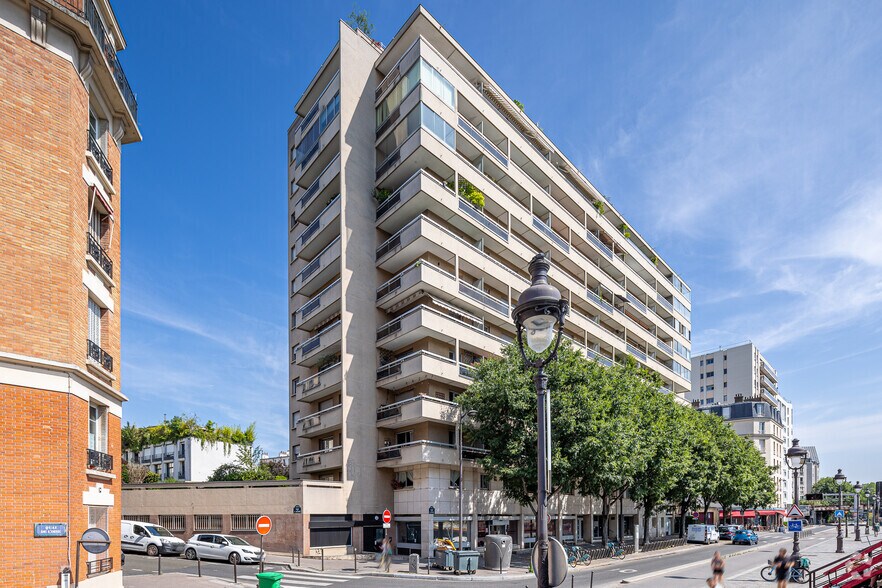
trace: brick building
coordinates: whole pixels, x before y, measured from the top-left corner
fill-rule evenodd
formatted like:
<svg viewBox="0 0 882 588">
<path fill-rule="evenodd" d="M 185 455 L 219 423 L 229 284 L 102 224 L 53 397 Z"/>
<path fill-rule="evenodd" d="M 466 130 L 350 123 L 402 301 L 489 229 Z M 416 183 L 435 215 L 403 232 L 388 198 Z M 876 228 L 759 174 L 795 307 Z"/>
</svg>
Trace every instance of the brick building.
<svg viewBox="0 0 882 588">
<path fill-rule="evenodd" d="M 111 537 L 110 549 L 102 555 L 81 554 L 79 577 L 82 586 L 122 586 L 119 562 L 120 504 L 120 414 L 124 397 L 120 391 L 120 145 L 140 140 L 136 100 L 116 55 L 126 44 L 107 0 L 0 0 L 0 286 L 0 400 L 5 408 L 0 415 L 0 538 L 4 546 L 4 564 L 0 569 L 0 586 L 54 586 L 60 584 L 64 568 L 74 569 L 78 539 L 87 527 L 104 527 Z"/>
</svg>

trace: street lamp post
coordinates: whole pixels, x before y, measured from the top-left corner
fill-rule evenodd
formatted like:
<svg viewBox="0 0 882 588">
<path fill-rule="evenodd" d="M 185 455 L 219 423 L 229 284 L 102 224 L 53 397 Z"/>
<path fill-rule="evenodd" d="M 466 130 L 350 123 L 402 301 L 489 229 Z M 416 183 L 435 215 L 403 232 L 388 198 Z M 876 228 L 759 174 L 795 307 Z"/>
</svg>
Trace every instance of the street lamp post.
<svg viewBox="0 0 882 588">
<path fill-rule="evenodd" d="M 855 541 L 860 541 L 860 526 L 859 522 L 860 508 L 860 492 L 863 487 L 859 481 L 857 481 L 854 487 L 855 494 L 854 495 L 855 514 L 854 516 L 855 524 L 854 533 L 855 537 Z"/>
<path fill-rule="evenodd" d="M 458 491 L 459 511 L 459 532 L 458 530 L 459 542 L 457 546 L 458 551 L 463 549 L 463 460 L 463 442 L 462 427 L 464 418 L 471 416 L 474 417 L 478 412 L 471 410 L 469 411 L 461 411 L 457 423 L 457 435 L 459 454 L 459 478 L 457 486 Z"/>
<path fill-rule="evenodd" d="M 838 509 L 843 511 L 843 504 L 842 485 L 846 480 L 846 476 L 843 474 L 841 469 L 838 469 L 837 473 L 833 478 L 838 487 Z M 842 517 L 837 517 L 837 546 L 836 553 L 844 553 L 842 526 Z"/>
<path fill-rule="evenodd" d="M 866 507 L 865 511 L 866 515 L 865 524 L 865 535 L 869 538 L 869 525 L 871 513 L 870 506 L 870 498 L 871 498 L 869 494 L 867 494 L 866 499 Z"/>
<path fill-rule="evenodd" d="M 794 505 L 798 505 L 798 500 L 799 496 L 798 489 L 798 478 L 799 472 L 804 465 L 808 455 L 808 451 L 804 448 L 800 447 L 798 439 L 793 439 L 792 447 L 786 452 L 786 459 L 787 465 L 793 472 Z M 799 533 L 794 531 L 792 554 L 793 558 L 798 558 L 800 553 L 799 544 Z"/>
<path fill-rule="evenodd" d="M 526 365 L 537 370 L 534 379 L 537 398 L 537 427 L 538 431 L 537 448 L 537 535 L 538 563 L 536 571 L 538 588 L 549 588 L 549 552 L 548 529 L 546 509 L 550 471 L 550 404 L 548 397 L 548 379 L 544 372 L 546 365 L 555 358 L 560 341 L 565 317 L 568 311 L 568 302 L 562 299 L 559 290 L 548 283 L 547 274 L 550 268 L 550 263 L 543 254 L 537 254 L 530 263 L 531 286 L 522 293 L 512 314 L 516 327 L 519 350 Z M 538 355 L 550 348 L 551 350 L 545 358 L 529 359 L 524 348 L 524 337 L 528 347 Z"/>
</svg>

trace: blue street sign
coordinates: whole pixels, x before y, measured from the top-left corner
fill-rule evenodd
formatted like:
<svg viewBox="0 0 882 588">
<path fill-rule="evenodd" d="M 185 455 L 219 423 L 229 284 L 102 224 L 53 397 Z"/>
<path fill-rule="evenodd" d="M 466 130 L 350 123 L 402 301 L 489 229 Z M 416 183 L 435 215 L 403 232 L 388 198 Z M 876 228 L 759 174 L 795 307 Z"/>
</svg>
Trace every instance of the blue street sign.
<svg viewBox="0 0 882 588">
<path fill-rule="evenodd" d="M 801 532 L 803 529 L 803 520 L 789 520 L 788 523 L 788 532 Z"/>
<path fill-rule="evenodd" d="M 34 538 L 49 537 L 67 537 L 67 523 L 34 523 Z"/>
<path fill-rule="evenodd" d="M 844 516 L 844 511 L 840 509 L 838 509 L 834 511 L 834 518 L 843 519 L 845 515 Z"/>
</svg>

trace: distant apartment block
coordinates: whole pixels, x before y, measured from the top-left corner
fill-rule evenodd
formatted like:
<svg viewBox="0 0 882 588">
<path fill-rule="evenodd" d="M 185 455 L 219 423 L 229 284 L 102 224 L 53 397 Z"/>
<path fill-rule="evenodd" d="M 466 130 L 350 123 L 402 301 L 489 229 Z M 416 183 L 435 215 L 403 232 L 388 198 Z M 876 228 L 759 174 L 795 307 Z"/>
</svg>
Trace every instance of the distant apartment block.
<svg viewBox="0 0 882 588">
<path fill-rule="evenodd" d="M 815 484 L 820 478 L 820 462 L 818 453 L 815 446 L 803 446 L 808 452 L 808 457 L 804 467 L 800 472 L 798 485 L 799 489 L 800 501 L 808 493 L 812 492 Z"/>
<path fill-rule="evenodd" d="M 226 447 L 221 443 L 203 443 L 198 439 L 189 437 L 173 443 L 167 443 L 150 446 L 137 453 L 130 451 L 125 452 L 124 457 L 128 462 L 143 465 L 159 476 L 161 480 L 170 479 L 191 482 L 204 482 L 220 465 L 235 462 L 239 446 L 235 445 Z"/>
<path fill-rule="evenodd" d="M 376 517 L 387 507 L 394 512 L 393 535 L 399 551 L 429 553 L 433 537 L 455 533 L 458 485 L 463 485 L 472 537 L 499 532 L 511 534 L 517 544 L 530 545 L 537 527 L 532 512 L 503 499 L 499 483 L 483 474 L 475 464 L 483 449 L 465 445 L 465 479 L 459 480 L 455 432 L 458 410 L 455 398 L 472 382 L 474 363 L 496 355 L 516 335 L 509 312 L 528 282 L 527 265 L 538 251 L 551 256 L 550 279 L 571 304 L 563 335 L 586 356 L 608 366 L 629 356 L 660 375 L 665 391 L 681 397 L 690 389 L 691 290 L 614 205 L 593 186 L 503 89 L 423 7 L 414 11 L 386 48 L 340 22 L 339 38 L 295 105 L 296 117 L 288 131 L 291 477 L 342 482 L 343 511 L 352 514 L 352 546 L 371 550 L 383 531 Z M 599 500 L 569 496 L 562 500 L 551 527 L 559 538 L 578 540 L 600 534 Z M 628 534 L 636 510 L 627 500 L 618 510 Z"/>
<path fill-rule="evenodd" d="M 792 502 L 793 484 L 792 472 L 786 466 L 785 455 L 793 437 L 793 405 L 780 394 L 777 372 L 754 345 L 750 342 L 694 356 L 692 360 L 692 390 L 685 396 L 697 409 L 719 415 L 739 434 L 751 440 L 764 456 L 768 465 L 774 468 L 777 502 L 774 506 L 782 508 Z"/>
<path fill-rule="evenodd" d="M 121 155 L 122 145 L 140 141 L 137 100 L 119 61 L 126 42 L 112 8 L 107 0 L 0 0 L 0 234 L 0 391 L 4 457 L 0 471 L 0 525 L 4 539 L 5 564 L 0 568 L 1 586 L 55 586 L 62 582 L 62 569 L 75 567 L 77 540 L 89 526 L 107 530 L 112 544 L 104 554 L 80 553 L 80 586 L 122 586 L 119 545 L 120 523 L 120 416 L 125 397 L 120 390 Z"/>
</svg>

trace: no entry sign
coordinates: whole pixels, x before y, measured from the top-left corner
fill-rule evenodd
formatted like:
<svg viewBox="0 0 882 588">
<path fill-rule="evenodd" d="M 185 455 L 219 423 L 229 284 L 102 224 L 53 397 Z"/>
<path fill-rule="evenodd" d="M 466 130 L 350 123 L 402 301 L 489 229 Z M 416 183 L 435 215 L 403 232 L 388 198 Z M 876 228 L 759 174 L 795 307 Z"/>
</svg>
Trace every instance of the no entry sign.
<svg viewBox="0 0 882 588">
<path fill-rule="evenodd" d="M 262 536 L 267 535 L 271 531 L 272 527 L 272 522 L 269 516 L 263 516 L 259 517 L 256 523 L 256 531 Z"/>
<path fill-rule="evenodd" d="M 392 519 L 392 517 L 391 513 L 388 509 L 383 511 L 383 523 L 387 524 L 391 523 Z"/>
</svg>

